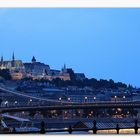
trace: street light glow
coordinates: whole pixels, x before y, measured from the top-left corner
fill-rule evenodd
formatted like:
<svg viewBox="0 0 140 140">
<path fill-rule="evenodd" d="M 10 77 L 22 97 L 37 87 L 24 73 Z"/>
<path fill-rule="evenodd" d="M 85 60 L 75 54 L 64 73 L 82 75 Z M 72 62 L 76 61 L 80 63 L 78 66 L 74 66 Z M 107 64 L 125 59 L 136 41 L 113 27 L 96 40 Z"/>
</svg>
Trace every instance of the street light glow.
<svg viewBox="0 0 140 140">
<path fill-rule="evenodd" d="M 5 105 L 8 104 L 8 101 L 5 101 Z"/>
<path fill-rule="evenodd" d="M 17 104 L 17 101 L 15 101 L 15 104 Z"/>
<path fill-rule="evenodd" d="M 123 100 L 124 99 L 127 97 L 123 96 Z"/>
<path fill-rule="evenodd" d="M 87 97 L 84 98 L 87 99 Z"/>
</svg>

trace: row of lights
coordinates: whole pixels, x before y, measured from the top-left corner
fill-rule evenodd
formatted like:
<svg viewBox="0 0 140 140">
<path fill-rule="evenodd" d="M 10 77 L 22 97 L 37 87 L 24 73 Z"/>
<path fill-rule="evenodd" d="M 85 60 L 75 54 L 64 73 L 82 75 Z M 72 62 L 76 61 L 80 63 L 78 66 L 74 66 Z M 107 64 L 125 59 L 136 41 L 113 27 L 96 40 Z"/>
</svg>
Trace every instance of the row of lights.
<svg viewBox="0 0 140 140">
<path fill-rule="evenodd" d="M 59 101 L 62 101 L 62 98 L 60 96 Z M 84 97 L 85 100 L 89 99 L 87 98 L 89 97 Z M 72 99 L 70 98 L 66 99 L 69 101 Z M 96 97 L 92 98 L 95 100 L 96 100 Z"/>
<path fill-rule="evenodd" d="M 87 96 L 83 98 L 86 100 L 89 98 Z M 118 97 L 116 96 L 114 96 L 115 100 L 116 101 Z M 96 100 L 96 96 L 93 97 L 94 101 Z M 5 101 L 5 105 L 8 104 L 8 101 Z M 13 103 L 17 104 L 19 102 L 16 101 Z M 59 100 L 60 101 L 63 99 L 60 97 Z M 68 101 L 72 100 L 70 99 L 72 98 L 68 98 Z M 124 99 L 127 97 L 123 96 L 123 100 Z M 31 102 L 32 102 L 32 99 L 28 100 Z"/>
<path fill-rule="evenodd" d="M 7 101 L 5 101 L 4 104 L 6 105 L 10 102 Z M 16 104 L 19 102 L 17 101 L 13 102 Z M 32 99 L 28 100 L 31 102 L 32 102 Z"/>
<path fill-rule="evenodd" d="M 118 97 L 116 96 L 114 96 L 115 101 L 116 101 Z M 126 96 L 121 97 L 124 99 L 126 99 Z"/>
<path fill-rule="evenodd" d="M 96 97 L 94 95 L 93 99 L 96 100 Z M 87 98 L 89 97 L 85 97 L 85 100 L 89 99 Z"/>
<path fill-rule="evenodd" d="M 63 99 L 60 97 L 59 100 L 60 101 Z M 72 99 L 68 98 L 68 102 L 69 101 Z"/>
<path fill-rule="evenodd" d="M 116 96 L 114 96 L 115 101 L 119 98 Z M 85 96 L 84 99 L 87 100 L 88 98 L 89 97 Z M 94 101 L 96 100 L 96 96 L 93 97 Z M 59 101 L 62 101 L 62 98 L 60 96 Z M 126 96 L 121 97 L 124 99 L 126 99 Z M 68 98 L 68 102 L 69 101 L 72 99 Z"/>
<path fill-rule="evenodd" d="M 123 100 L 124 99 L 127 97 L 123 96 Z M 116 96 L 114 96 L 114 98 L 119 98 Z"/>
</svg>

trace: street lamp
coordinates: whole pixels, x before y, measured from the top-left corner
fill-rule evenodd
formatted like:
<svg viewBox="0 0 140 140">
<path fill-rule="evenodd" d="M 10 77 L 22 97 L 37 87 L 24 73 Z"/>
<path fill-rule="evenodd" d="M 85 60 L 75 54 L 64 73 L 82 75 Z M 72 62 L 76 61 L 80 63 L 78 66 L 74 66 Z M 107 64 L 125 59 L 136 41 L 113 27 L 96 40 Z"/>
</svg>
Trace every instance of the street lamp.
<svg viewBox="0 0 140 140">
<path fill-rule="evenodd" d="M 72 99 L 68 98 L 68 102 L 69 101 Z"/>
<path fill-rule="evenodd" d="M 60 101 L 63 99 L 60 97 L 59 100 Z"/>
<path fill-rule="evenodd" d="M 5 104 L 7 108 L 8 102 L 9 101 L 5 101 Z"/>
<path fill-rule="evenodd" d="M 117 101 L 117 96 L 114 96 L 115 102 Z"/>
<path fill-rule="evenodd" d="M 88 98 L 86 96 L 85 99 L 85 103 L 86 103 Z"/>
<path fill-rule="evenodd" d="M 96 99 L 96 98 L 97 97 L 92 98 L 94 99 L 94 103 Z"/>
<path fill-rule="evenodd" d="M 32 99 L 30 99 L 29 102 L 30 106 L 32 102 Z"/>
<path fill-rule="evenodd" d="M 16 101 L 14 102 L 15 106 L 18 102 Z"/>
<path fill-rule="evenodd" d="M 23 114 L 26 112 L 22 111 L 22 115 Z"/>
<path fill-rule="evenodd" d="M 125 95 L 124 97 L 123 95 L 123 102 L 126 98 Z"/>
</svg>

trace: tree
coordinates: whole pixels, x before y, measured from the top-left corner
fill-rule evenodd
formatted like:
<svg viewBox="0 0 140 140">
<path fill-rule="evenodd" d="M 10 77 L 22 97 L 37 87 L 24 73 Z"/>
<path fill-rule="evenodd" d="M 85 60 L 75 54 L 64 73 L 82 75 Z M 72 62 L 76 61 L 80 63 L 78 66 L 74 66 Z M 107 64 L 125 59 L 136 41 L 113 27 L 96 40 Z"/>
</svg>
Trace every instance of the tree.
<svg viewBox="0 0 140 140">
<path fill-rule="evenodd" d="M 59 78 L 54 79 L 52 80 L 52 84 L 53 84 L 58 87 L 64 86 L 64 84 L 65 82 Z"/>
<path fill-rule="evenodd" d="M 0 100 L 0 104 L 1 104 L 3 100 L 1 98 Z"/>
<path fill-rule="evenodd" d="M 3 69 L 1 70 L 0 71 L 0 76 L 4 78 L 6 80 L 11 80 L 11 78 L 10 71 L 7 69 Z"/>
</svg>

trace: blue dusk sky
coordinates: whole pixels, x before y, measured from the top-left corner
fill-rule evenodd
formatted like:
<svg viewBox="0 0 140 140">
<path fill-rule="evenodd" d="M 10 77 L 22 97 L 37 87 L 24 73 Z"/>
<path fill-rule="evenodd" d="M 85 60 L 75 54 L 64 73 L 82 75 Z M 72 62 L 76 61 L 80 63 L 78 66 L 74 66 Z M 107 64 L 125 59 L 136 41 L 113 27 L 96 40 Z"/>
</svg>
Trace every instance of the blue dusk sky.
<svg viewBox="0 0 140 140">
<path fill-rule="evenodd" d="M 20 59 L 24 62 L 31 61 L 33 54 L 39 62 L 40 61 L 50 65 L 51 68 L 56 69 L 61 69 L 64 63 L 69 67 L 74 69 L 75 72 L 83 72 L 88 78 L 107 79 L 112 79 L 117 82 L 119 81 L 132 84 L 134 86 L 140 87 L 140 9 L 115 9 L 85 8 L 43 8 L 45 9 L 39 8 L 21 8 L 6 9 L 0 8 L 0 55 L 3 55 L 5 60 L 10 60 L 14 50 L 16 59 Z"/>
</svg>

